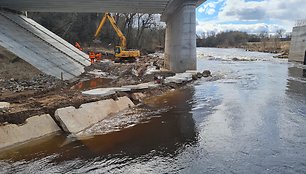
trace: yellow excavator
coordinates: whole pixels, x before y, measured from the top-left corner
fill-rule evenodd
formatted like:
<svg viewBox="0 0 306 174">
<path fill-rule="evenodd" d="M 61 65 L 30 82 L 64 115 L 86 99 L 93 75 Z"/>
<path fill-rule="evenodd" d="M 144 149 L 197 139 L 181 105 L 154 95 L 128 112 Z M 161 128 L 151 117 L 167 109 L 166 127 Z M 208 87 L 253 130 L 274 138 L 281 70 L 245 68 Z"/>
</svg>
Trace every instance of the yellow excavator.
<svg viewBox="0 0 306 174">
<path fill-rule="evenodd" d="M 126 60 L 131 61 L 135 60 L 136 57 L 140 57 L 140 51 L 138 50 L 127 50 L 126 47 L 126 38 L 121 31 L 117 25 L 114 19 L 110 14 L 111 13 L 105 13 L 105 14 L 100 23 L 99 26 L 96 31 L 94 37 L 95 40 L 97 40 L 100 33 L 107 19 L 111 22 L 110 23 L 114 29 L 120 39 L 120 45 L 115 47 L 115 57 L 120 60 L 114 60 L 117 61 L 121 61 Z"/>
</svg>

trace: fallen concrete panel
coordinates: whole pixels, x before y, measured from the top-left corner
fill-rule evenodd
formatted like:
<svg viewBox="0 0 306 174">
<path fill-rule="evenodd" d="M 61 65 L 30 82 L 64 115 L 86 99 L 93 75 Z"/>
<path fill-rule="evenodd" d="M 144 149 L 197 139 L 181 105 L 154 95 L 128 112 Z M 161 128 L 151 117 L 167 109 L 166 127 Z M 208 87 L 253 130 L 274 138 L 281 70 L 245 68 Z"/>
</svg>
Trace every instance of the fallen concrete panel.
<svg viewBox="0 0 306 174">
<path fill-rule="evenodd" d="M 111 88 L 98 88 L 96 89 L 90 90 L 82 92 L 83 95 L 88 96 L 93 96 L 106 97 L 112 95 L 116 93 L 116 91 Z"/>
<path fill-rule="evenodd" d="M 14 145 L 18 143 L 22 143 L 30 140 L 45 136 L 55 132 L 60 131 L 60 129 L 51 117 L 51 116 L 47 114 L 43 114 L 45 115 L 34 116 L 27 119 L 25 124 L 19 126 L 19 125 L 12 124 L 2 125 L 0 127 L 0 148 L 8 147 Z"/>
<path fill-rule="evenodd" d="M 140 90 L 144 89 L 155 88 L 159 86 L 159 84 L 156 84 L 152 82 L 148 82 L 150 83 L 144 83 L 136 85 L 129 85 L 120 87 L 106 88 L 98 88 L 86 91 L 83 91 L 82 94 L 88 96 L 93 96 L 106 97 L 115 94 L 117 92 L 128 92 L 132 90 Z"/>
<path fill-rule="evenodd" d="M 166 84 L 171 83 L 175 83 L 179 84 L 185 82 L 191 81 L 192 79 L 192 75 L 195 73 L 193 72 L 187 72 L 183 73 L 177 73 L 175 76 L 169 77 L 166 78 L 165 81 Z"/>
<path fill-rule="evenodd" d="M 80 75 L 80 74 L 84 72 L 84 67 L 90 65 L 89 61 L 86 54 L 77 49 L 72 45 L 34 21 L 21 15 L 0 11 L 0 45 L 32 65 L 46 74 L 54 76 L 60 79 L 63 75 L 63 80 L 69 80 Z"/>
<path fill-rule="evenodd" d="M 135 105 L 133 103 L 128 97 L 120 97 L 117 101 L 110 99 L 81 105 L 80 108 L 76 109 L 75 107 L 69 106 L 71 107 L 61 108 L 57 110 L 56 109 L 55 116 L 56 118 L 60 123 L 63 129 L 67 132 L 75 134 L 85 129 L 102 120 L 108 116 L 110 114 L 115 113 L 128 108 Z"/>
<path fill-rule="evenodd" d="M 150 87 L 148 85 L 140 84 L 136 85 L 132 85 L 122 86 L 122 88 L 130 88 L 132 90 L 138 90 L 147 89 Z"/>
<path fill-rule="evenodd" d="M 117 92 L 127 92 L 131 91 L 131 88 L 123 87 L 115 87 L 111 88 L 98 88 L 86 91 L 83 91 L 82 94 L 86 96 L 94 96 L 105 97 L 115 94 Z"/>
<path fill-rule="evenodd" d="M 6 102 L 0 102 L 0 109 L 10 108 L 8 107 L 10 107 L 10 103 Z"/>
<path fill-rule="evenodd" d="M 130 85 L 122 86 L 122 88 L 129 88 L 133 90 L 140 90 L 145 89 L 158 87 L 159 85 L 160 84 L 156 84 L 153 82 L 149 82 L 147 83 L 143 83 L 135 85 Z"/>
</svg>

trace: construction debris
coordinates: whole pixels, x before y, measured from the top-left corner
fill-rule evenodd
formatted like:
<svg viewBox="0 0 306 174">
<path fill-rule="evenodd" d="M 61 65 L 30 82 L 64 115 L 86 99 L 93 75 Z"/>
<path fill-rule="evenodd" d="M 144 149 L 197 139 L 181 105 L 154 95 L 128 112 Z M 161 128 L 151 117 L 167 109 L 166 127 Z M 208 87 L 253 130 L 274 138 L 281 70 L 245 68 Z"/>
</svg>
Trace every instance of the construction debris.
<svg viewBox="0 0 306 174">
<path fill-rule="evenodd" d="M 15 61 L 2 61 L 2 66 L 4 67 L 13 65 L 15 69 L 7 69 L 9 75 L 5 76 L 1 74 L 0 79 L 0 101 L 5 101 L 10 103 L 10 107 L 6 109 L 2 109 L 0 113 L 0 124 L 5 123 L 20 124 L 24 123 L 26 119 L 34 115 L 45 114 L 54 115 L 55 109 L 72 106 L 77 108 L 84 103 L 88 103 L 106 99 L 115 99 L 119 97 L 127 96 L 136 103 L 146 97 L 162 94 L 164 92 L 182 86 L 187 82 L 193 80 L 195 75 L 198 78 L 211 76 L 210 72 L 206 71 L 202 73 L 191 71 L 176 74 L 170 71 L 159 68 L 163 66 L 163 58 L 159 56 L 146 56 L 139 58 L 136 62 L 130 63 L 118 63 L 105 59 L 86 68 L 84 73 L 72 81 L 62 81 L 42 73 L 25 62 Z M 14 71 L 20 67 L 26 66 L 29 76 L 22 76 Z"/>
</svg>

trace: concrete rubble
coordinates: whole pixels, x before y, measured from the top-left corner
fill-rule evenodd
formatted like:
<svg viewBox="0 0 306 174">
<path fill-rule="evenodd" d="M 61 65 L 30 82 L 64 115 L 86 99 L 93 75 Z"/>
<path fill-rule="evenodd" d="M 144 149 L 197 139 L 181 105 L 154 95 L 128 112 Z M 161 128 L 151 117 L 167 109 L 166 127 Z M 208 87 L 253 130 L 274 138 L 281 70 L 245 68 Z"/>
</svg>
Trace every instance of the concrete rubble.
<svg viewBox="0 0 306 174">
<path fill-rule="evenodd" d="M 55 78 L 55 77 L 44 74 L 40 74 L 38 75 L 33 77 L 29 79 L 16 79 L 12 78 L 8 80 L 1 80 L 0 83 L 1 89 L 0 87 L 0 92 L 10 91 L 15 92 L 21 92 L 27 90 L 42 90 L 51 89 L 63 84 L 63 82 Z"/>
<path fill-rule="evenodd" d="M 54 121 L 49 114 L 42 114 L 44 115 L 39 115 L 31 117 L 26 120 L 26 123 L 22 125 L 10 124 L 1 125 L 0 128 L 0 148 L 3 148 L 28 141 L 34 139 L 54 133 L 60 131 L 60 129 Z"/>
<path fill-rule="evenodd" d="M 6 109 L 10 107 L 10 103 L 6 102 L 0 102 L 0 111 L 2 109 Z"/>
<path fill-rule="evenodd" d="M 116 100 L 111 99 L 88 103 L 81 105 L 77 110 L 76 108 L 72 106 L 64 108 L 57 109 L 55 112 L 55 117 L 65 131 L 73 134 L 77 134 L 79 132 L 100 121 L 105 118 L 109 115 L 123 110 L 128 108 L 134 106 L 134 103 L 127 97 L 120 97 L 119 99 L 115 101 Z"/>
<path fill-rule="evenodd" d="M 178 84 L 190 81 L 192 80 L 192 77 L 193 73 L 186 72 L 188 73 L 178 73 L 174 76 L 172 77 L 168 77 L 163 81 L 167 84 L 172 83 L 176 83 Z"/>
<path fill-rule="evenodd" d="M 60 79 L 69 80 L 81 75 L 84 71 L 84 67 L 90 65 L 89 61 L 86 54 L 82 52 L 66 41 L 34 21 L 22 15 L 1 11 L 0 14 L 0 24 L 1 28 L 0 39 L 0 45 L 12 52 L 38 69 L 46 74 L 54 76 Z M 13 36 L 19 36 L 17 37 L 11 37 Z"/>
</svg>

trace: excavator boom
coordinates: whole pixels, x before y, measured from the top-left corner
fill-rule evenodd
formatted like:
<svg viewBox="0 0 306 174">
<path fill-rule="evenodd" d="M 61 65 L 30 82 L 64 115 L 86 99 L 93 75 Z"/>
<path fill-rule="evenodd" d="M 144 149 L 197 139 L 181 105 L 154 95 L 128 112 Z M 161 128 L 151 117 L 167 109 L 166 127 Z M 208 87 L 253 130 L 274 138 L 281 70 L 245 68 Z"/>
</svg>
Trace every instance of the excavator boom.
<svg viewBox="0 0 306 174">
<path fill-rule="evenodd" d="M 112 26 L 116 32 L 118 36 L 119 37 L 121 42 L 120 45 L 121 47 L 126 48 L 126 38 L 121 31 L 118 26 L 117 26 L 115 21 L 113 17 L 112 17 L 108 12 L 107 17 L 109 20 Z"/>
<path fill-rule="evenodd" d="M 106 14 L 105 14 L 102 19 L 95 33 L 94 38 L 94 39 L 98 39 L 99 36 L 103 26 L 104 26 L 105 23 L 107 18 Z"/>
<path fill-rule="evenodd" d="M 140 51 L 138 50 L 126 50 L 126 38 L 121 31 L 117 25 L 114 19 L 110 14 L 111 13 L 105 13 L 95 33 L 94 38 L 95 39 L 97 39 L 107 19 L 109 20 L 116 33 L 120 39 L 120 46 L 116 46 L 115 51 L 115 57 L 116 57 L 122 60 L 123 59 L 135 60 L 135 58 L 140 56 Z"/>
<path fill-rule="evenodd" d="M 120 46 L 124 48 L 126 48 L 126 38 L 123 34 L 119 28 L 116 24 L 115 20 L 114 19 L 109 13 L 105 13 L 105 14 L 102 19 L 95 33 L 94 38 L 97 39 L 106 21 L 107 18 L 110 22 L 116 33 L 120 39 Z"/>
</svg>

